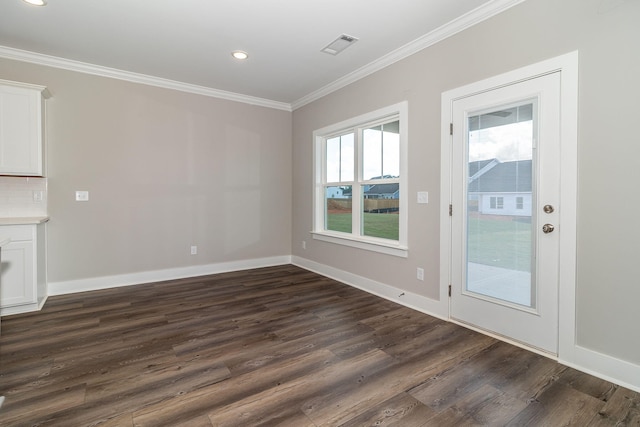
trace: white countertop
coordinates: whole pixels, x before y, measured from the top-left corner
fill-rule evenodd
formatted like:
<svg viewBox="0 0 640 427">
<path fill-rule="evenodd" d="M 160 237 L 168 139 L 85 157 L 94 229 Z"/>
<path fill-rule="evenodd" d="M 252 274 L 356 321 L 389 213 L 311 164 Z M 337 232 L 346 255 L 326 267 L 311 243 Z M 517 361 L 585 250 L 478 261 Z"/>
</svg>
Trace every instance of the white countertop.
<svg viewBox="0 0 640 427">
<path fill-rule="evenodd" d="M 48 215 L 43 217 L 0 217 L 0 225 L 21 225 L 36 224 L 40 224 L 48 221 L 49 219 Z"/>
</svg>

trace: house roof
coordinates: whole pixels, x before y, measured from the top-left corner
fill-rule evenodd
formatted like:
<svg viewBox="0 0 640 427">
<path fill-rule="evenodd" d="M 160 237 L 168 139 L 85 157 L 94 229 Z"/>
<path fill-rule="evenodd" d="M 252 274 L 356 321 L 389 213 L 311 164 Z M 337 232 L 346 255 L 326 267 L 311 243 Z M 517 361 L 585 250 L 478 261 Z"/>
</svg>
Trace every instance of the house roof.
<svg viewBox="0 0 640 427">
<path fill-rule="evenodd" d="M 523 160 L 522 161 L 500 162 L 488 170 L 471 181 L 468 185 L 468 191 L 474 193 L 485 192 L 532 192 L 532 160 Z M 470 169 L 469 176 L 473 176 L 471 169 L 472 163 L 481 163 L 479 162 L 473 162 L 469 164 Z M 472 165 L 475 169 L 478 165 Z"/>
<path fill-rule="evenodd" d="M 497 162 L 497 159 L 486 159 L 488 160 L 483 160 L 471 162 L 469 162 L 469 178 L 474 177 L 477 173 L 488 165 L 493 162 Z"/>
<path fill-rule="evenodd" d="M 364 194 L 393 194 L 399 190 L 399 183 L 390 183 L 388 184 L 376 184 L 371 186 Z"/>
</svg>

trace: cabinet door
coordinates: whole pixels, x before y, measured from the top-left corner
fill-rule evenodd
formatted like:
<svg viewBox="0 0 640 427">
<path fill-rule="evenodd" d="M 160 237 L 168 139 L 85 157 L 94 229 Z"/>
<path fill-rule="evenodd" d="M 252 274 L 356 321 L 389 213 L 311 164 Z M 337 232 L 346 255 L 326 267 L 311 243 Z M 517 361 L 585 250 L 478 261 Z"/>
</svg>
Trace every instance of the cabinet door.
<svg viewBox="0 0 640 427">
<path fill-rule="evenodd" d="M 0 173 L 12 175 L 30 175 L 41 176 L 43 171 L 42 164 L 42 96 L 39 91 L 32 89 L 0 85 Z"/>
<path fill-rule="evenodd" d="M 32 241 L 19 241 L 17 242 L 12 242 L 2 248 L 0 255 L 0 306 L 5 307 L 36 302 L 36 296 L 34 283 L 34 246 Z"/>
</svg>

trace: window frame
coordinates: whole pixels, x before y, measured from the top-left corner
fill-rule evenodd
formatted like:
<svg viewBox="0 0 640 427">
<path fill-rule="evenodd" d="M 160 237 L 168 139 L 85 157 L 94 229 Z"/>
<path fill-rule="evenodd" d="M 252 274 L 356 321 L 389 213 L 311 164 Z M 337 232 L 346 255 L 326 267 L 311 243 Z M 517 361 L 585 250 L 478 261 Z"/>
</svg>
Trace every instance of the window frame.
<svg viewBox="0 0 640 427">
<path fill-rule="evenodd" d="M 407 173 L 408 157 L 408 102 L 404 101 L 341 122 L 318 129 L 313 132 L 313 169 L 314 190 L 313 201 L 313 228 L 311 232 L 313 239 L 401 257 L 408 257 L 407 235 L 408 211 Z M 398 182 L 400 195 L 399 204 L 399 232 L 397 241 L 363 235 L 361 229 L 363 194 L 360 190 L 363 185 L 370 184 L 372 180 L 364 180 L 362 166 L 362 131 L 373 126 L 399 120 L 399 155 L 400 169 L 399 178 L 390 180 L 375 180 L 378 184 Z M 355 140 L 354 147 L 354 180 L 337 184 L 326 180 L 326 140 L 354 131 Z M 352 186 L 352 233 L 325 230 L 325 188 L 329 184 Z M 353 230 L 361 230 L 357 235 Z"/>
</svg>

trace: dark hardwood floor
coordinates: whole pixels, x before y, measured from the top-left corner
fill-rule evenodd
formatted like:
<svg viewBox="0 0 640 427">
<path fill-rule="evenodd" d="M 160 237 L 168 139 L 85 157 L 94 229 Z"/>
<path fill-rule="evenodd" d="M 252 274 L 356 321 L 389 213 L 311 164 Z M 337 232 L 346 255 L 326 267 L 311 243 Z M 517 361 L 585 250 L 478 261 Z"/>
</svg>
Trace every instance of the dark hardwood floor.
<svg viewBox="0 0 640 427">
<path fill-rule="evenodd" d="M 42 312 L 3 317 L 0 341 L 0 394 L 7 398 L 0 412 L 1 426 L 277 426 L 458 426 L 462 425 L 591 426 L 640 425 L 640 395 L 508 344 L 412 310 L 293 266 L 282 266 L 49 298 Z"/>
</svg>

